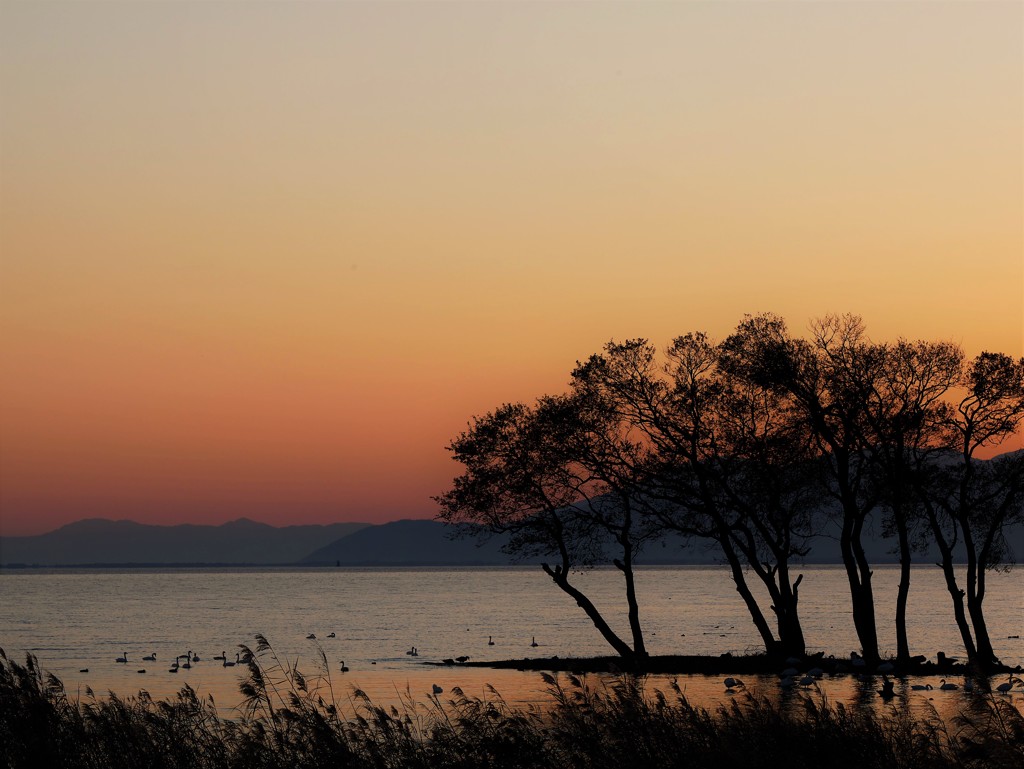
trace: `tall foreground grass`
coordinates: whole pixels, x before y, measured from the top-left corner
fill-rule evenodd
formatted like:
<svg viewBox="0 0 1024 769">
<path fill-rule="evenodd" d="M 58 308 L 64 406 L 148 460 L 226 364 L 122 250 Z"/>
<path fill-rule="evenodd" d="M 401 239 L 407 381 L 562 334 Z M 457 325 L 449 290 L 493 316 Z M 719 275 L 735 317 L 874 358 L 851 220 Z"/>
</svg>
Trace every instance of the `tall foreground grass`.
<svg viewBox="0 0 1024 769">
<path fill-rule="evenodd" d="M 691 706 L 678 687 L 647 693 L 636 679 L 624 676 L 609 686 L 571 675 L 561 679 L 545 675 L 550 701 L 541 707 L 513 708 L 491 689 L 485 698 L 468 697 L 456 688 L 448 696 L 417 703 L 407 691 L 398 706 L 380 707 L 356 689 L 340 700 L 322 654 L 315 675 L 306 678 L 294 665 L 280 660 L 265 639 L 259 638 L 241 691 L 246 698 L 235 719 L 220 716 L 211 697 L 201 698 L 187 685 L 171 700 L 155 701 L 145 692 L 129 697 L 70 699 L 59 679 L 43 672 L 31 654 L 23 665 L 10 661 L 0 649 L 0 757 L 5 767 L 188 768 L 350 767 L 389 769 L 402 767 L 617 768 L 626 767 L 767 767 L 849 768 L 1024 767 L 1024 717 L 1008 702 L 980 695 L 966 712 L 946 724 L 933 713 L 922 720 L 893 708 L 880 715 L 870 708 L 850 709 L 819 696 L 807 698 L 801 708 L 781 709 L 764 697 L 748 694 L 714 710 Z"/>
</svg>

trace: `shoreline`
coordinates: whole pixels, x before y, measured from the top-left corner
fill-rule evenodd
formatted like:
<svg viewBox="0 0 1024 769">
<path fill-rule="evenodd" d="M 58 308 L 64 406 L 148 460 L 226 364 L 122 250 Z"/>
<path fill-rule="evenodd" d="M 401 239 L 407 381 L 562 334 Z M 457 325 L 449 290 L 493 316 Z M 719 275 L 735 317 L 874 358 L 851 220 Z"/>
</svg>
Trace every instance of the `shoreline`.
<svg viewBox="0 0 1024 769">
<path fill-rule="evenodd" d="M 868 666 L 855 666 L 850 659 L 814 655 L 783 661 L 763 655 L 740 655 L 725 654 L 718 656 L 678 655 L 662 655 L 648 657 L 640 669 L 633 669 L 618 656 L 580 658 L 559 656 L 498 660 L 482 660 L 427 662 L 422 664 L 441 667 L 467 667 L 501 669 L 537 672 L 602 673 L 618 673 L 698 675 L 781 674 L 784 669 L 792 668 L 804 673 L 817 668 L 827 675 L 884 675 L 896 677 L 942 675 L 970 675 L 974 672 L 969 665 L 954 658 L 948 658 L 940 662 L 918 659 L 907 665 L 899 665 L 890 660 L 884 660 L 874 671 Z M 994 675 L 1024 672 L 1021 664 L 1013 667 L 1004 664 L 983 675 Z"/>
</svg>

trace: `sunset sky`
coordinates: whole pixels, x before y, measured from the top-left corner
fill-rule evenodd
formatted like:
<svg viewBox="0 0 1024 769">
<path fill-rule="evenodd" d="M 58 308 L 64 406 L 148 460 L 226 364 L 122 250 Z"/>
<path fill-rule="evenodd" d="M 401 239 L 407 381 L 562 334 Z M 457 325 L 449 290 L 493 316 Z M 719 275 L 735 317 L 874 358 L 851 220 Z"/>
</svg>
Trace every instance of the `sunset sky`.
<svg viewBox="0 0 1024 769">
<path fill-rule="evenodd" d="M 475 413 L 564 388 L 572 366 L 611 339 L 645 337 L 663 346 L 675 335 L 700 328 L 720 339 L 747 313 L 776 311 L 799 333 L 824 313 L 858 312 L 874 339 L 923 338 L 960 341 L 970 356 L 986 349 L 1024 355 L 1024 3 L 1011 2 L 16 2 L 1 0 L 0 28 L 0 534 L 35 534 L 84 517 L 128 518 L 149 523 L 222 522 L 243 516 L 274 524 L 388 520 L 435 515 L 432 501 L 458 471 L 444 448 Z"/>
</svg>

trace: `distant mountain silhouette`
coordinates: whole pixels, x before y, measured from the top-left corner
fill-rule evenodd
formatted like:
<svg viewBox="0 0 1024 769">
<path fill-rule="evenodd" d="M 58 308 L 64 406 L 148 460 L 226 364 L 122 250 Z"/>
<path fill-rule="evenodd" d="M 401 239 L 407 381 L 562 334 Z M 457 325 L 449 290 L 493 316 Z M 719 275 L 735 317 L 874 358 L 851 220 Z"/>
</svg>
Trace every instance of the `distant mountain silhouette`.
<svg viewBox="0 0 1024 769">
<path fill-rule="evenodd" d="M 474 539 L 449 539 L 452 526 L 433 520 L 406 519 L 362 529 L 309 554 L 302 562 L 308 565 L 336 565 L 349 566 L 372 565 L 414 566 L 451 565 L 504 565 L 513 563 L 512 559 L 500 549 L 504 539 L 495 538 L 481 545 Z"/>
<path fill-rule="evenodd" d="M 275 527 L 242 518 L 220 526 L 185 525 L 155 526 L 126 521 L 91 519 L 69 524 L 51 533 L 32 537 L 0 537 L 0 565 L 11 566 L 249 564 L 253 565 L 358 566 L 480 566 L 538 563 L 549 558 L 514 559 L 500 550 L 506 539 L 497 536 L 481 544 L 475 539 L 451 539 L 452 527 L 436 520 L 410 519 L 379 525 L 360 523 Z M 698 543 L 684 548 L 678 539 L 650 542 L 636 559 L 638 565 L 718 564 L 722 560 L 717 548 Z M 841 562 L 837 537 L 817 537 L 803 564 L 837 564 Z M 891 564 L 899 561 L 893 550 L 896 541 L 868 535 L 864 543 L 871 564 Z M 1006 533 L 1016 558 L 1024 557 L 1024 526 L 1017 526 Z M 935 563 L 935 552 L 914 555 L 915 564 Z"/>
<path fill-rule="evenodd" d="M 403 520 L 364 528 L 311 553 L 301 561 L 306 565 L 373 566 L 510 565 L 514 563 L 536 563 L 552 559 L 539 557 L 517 561 L 500 550 L 507 538 L 495 536 L 481 545 L 474 539 L 451 539 L 452 526 L 433 520 Z M 720 563 L 723 559 L 716 548 L 699 543 L 684 547 L 678 539 L 669 538 L 647 544 L 637 559 L 638 565 L 707 565 Z M 811 564 L 841 564 L 837 529 L 835 537 L 819 537 L 814 540 L 811 553 L 800 562 Z M 896 540 L 886 540 L 868 535 L 864 544 L 871 564 L 898 564 L 898 556 L 892 552 Z M 1012 549 L 1019 556 L 1024 555 L 1024 527 L 1016 527 L 1007 533 Z M 937 556 L 933 553 L 915 554 L 915 563 L 935 563 Z"/>
<path fill-rule="evenodd" d="M 156 526 L 125 520 L 88 519 L 69 524 L 43 535 L 22 537 L 0 537 L 0 564 L 52 566 L 114 564 L 289 564 L 297 562 L 313 550 L 369 525 L 364 523 L 346 523 L 277 527 L 242 518 L 219 526 L 195 525 Z"/>
</svg>

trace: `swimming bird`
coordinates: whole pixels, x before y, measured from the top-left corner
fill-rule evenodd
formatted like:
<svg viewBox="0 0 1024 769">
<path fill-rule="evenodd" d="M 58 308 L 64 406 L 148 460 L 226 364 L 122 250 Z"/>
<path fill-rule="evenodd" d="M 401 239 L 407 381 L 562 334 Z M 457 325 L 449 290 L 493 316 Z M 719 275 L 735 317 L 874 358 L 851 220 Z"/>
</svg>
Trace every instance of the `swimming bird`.
<svg viewBox="0 0 1024 769">
<path fill-rule="evenodd" d="M 443 693 L 443 689 L 439 685 L 435 684 L 432 686 L 432 690 L 433 694 L 437 695 Z"/>
<path fill-rule="evenodd" d="M 933 686 L 930 684 L 925 684 L 923 685 L 919 684 L 915 684 L 911 686 L 912 690 L 916 691 L 933 690 Z"/>
<path fill-rule="evenodd" d="M 463 663 L 467 662 L 470 658 L 469 656 L 463 655 L 456 658 L 455 659 L 458 663 Z"/>
<path fill-rule="evenodd" d="M 816 683 L 816 679 L 807 673 L 798 680 L 799 685 L 803 686 L 808 687 Z"/>
<path fill-rule="evenodd" d="M 180 666 L 186 669 L 191 669 L 191 659 L 186 657 L 186 661 Z"/>
<path fill-rule="evenodd" d="M 79 673 L 88 673 L 90 669 L 86 668 L 84 669 L 80 669 Z"/>
<path fill-rule="evenodd" d="M 214 656 L 213 659 L 218 661 L 222 661 L 226 660 L 226 652 L 222 650 L 222 654 L 218 656 Z"/>
<path fill-rule="evenodd" d="M 895 696 L 894 687 L 894 681 L 888 679 L 887 677 L 883 676 L 883 682 L 882 689 L 878 690 L 878 694 L 885 700 L 889 700 Z"/>
<path fill-rule="evenodd" d="M 742 680 L 732 677 L 726 677 L 723 682 L 727 689 L 740 688 L 745 688 L 745 684 Z"/>
<path fill-rule="evenodd" d="M 336 638 L 336 633 L 334 632 L 332 632 L 328 634 L 327 638 Z"/>
<path fill-rule="evenodd" d="M 193 662 L 196 662 L 201 661 L 199 656 L 197 655 L 199 654 L 193 654 L 192 659 Z"/>
<path fill-rule="evenodd" d="M 344 661 L 342 660 L 340 663 L 340 672 L 345 673 L 349 671 L 349 667 L 346 666 Z"/>
<path fill-rule="evenodd" d="M 168 671 L 170 673 L 178 673 L 178 667 L 176 663 L 175 666 L 171 667 Z"/>
<path fill-rule="evenodd" d="M 535 638 L 536 637 L 532 637 L 531 647 L 537 647 L 540 645 L 536 642 Z"/>
<path fill-rule="evenodd" d="M 147 670 L 143 669 L 139 669 L 138 671 L 137 669 L 137 673 L 141 674 L 145 674 Z"/>
<path fill-rule="evenodd" d="M 123 656 L 115 659 L 115 662 L 124 664 L 127 663 L 127 656 L 126 652 L 123 652 Z"/>
<path fill-rule="evenodd" d="M 236 665 L 236 661 L 232 661 L 228 660 L 225 658 L 222 663 L 223 667 L 229 667 L 234 666 Z"/>
<path fill-rule="evenodd" d="M 491 646 L 495 645 L 495 643 L 493 640 L 492 636 L 489 636 L 488 645 Z"/>
<path fill-rule="evenodd" d="M 146 656 L 145 656 L 141 659 L 144 661 L 155 661 L 156 657 L 155 652 L 150 655 Z"/>
<path fill-rule="evenodd" d="M 793 678 L 787 676 L 780 679 L 779 684 L 780 688 L 787 689 L 791 688 L 796 684 Z"/>
<path fill-rule="evenodd" d="M 940 679 L 940 685 L 939 689 L 949 691 L 958 689 L 958 686 L 954 683 L 947 683 L 945 679 Z"/>
<path fill-rule="evenodd" d="M 308 640 L 315 640 L 316 638 L 315 634 L 311 633 L 306 636 L 307 641 Z"/>
</svg>

